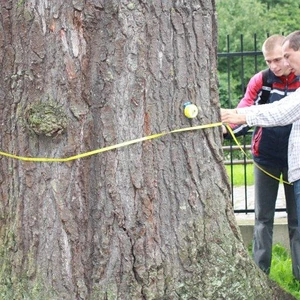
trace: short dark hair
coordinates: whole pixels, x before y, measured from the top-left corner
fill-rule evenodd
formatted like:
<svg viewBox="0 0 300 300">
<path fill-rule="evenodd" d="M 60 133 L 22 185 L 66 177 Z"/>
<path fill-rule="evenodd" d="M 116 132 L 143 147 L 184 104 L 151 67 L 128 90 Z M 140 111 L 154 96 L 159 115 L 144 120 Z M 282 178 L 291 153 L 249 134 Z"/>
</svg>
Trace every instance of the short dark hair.
<svg viewBox="0 0 300 300">
<path fill-rule="evenodd" d="M 284 39 L 282 44 L 289 42 L 289 48 L 291 48 L 295 51 L 298 51 L 300 48 L 300 30 L 290 33 L 285 39 Z"/>
</svg>

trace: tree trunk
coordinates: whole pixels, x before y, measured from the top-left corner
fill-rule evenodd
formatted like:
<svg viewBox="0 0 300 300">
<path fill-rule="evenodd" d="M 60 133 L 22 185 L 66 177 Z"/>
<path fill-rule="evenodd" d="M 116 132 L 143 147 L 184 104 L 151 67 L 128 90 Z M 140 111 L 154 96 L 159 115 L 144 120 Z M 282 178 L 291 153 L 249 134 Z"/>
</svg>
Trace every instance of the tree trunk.
<svg viewBox="0 0 300 300">
<path fill-rule="evenodd" d="M 1 0 L 1 32 L 0 39 L 1 77 L 0 103 L 1 107 L 1 151 L 22 157 L 1 156 L 0 247 L 1 260 L 0 295 L 5 299 L 142 299 L 278 299 L 280 293 L 270 287 L 267 277 L 254 265 L 243 245 L 230 203 L 228 179 L 223 165 L 221 130 L 217 127 L 171 134 L 82 158 L 75 158 L 66 162 L 36 161 L 24 161 L 23 157 L 46 158 L 64 158 L 154 134 L 197 125 L 214 123 L 219 121 L 216 62 L 216 39 L 217 33 L 214 1 L 206 0 L 183 1 L 69 0 Z M 183 104 L 188 100 L 200 108 L 198 118 L 188 120 L 183 113 Z"/>
</svg>

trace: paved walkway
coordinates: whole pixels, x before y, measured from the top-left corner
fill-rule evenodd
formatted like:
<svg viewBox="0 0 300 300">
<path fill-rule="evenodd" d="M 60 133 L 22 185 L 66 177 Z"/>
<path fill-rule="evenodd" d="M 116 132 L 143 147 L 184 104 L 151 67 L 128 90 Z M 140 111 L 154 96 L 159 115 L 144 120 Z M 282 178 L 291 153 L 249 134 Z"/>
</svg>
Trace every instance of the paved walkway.
<svg viewBox="0 0 300 300">
<path fill-rule="evenodd" d="M 245 188 L 246 187 L 243 186 L 239 187 L 235 187 L 233 191 L 234 207 L 234 209 L 245 209 Z M 278 197 L 276 203 L 276 208 L 285 208 L 286 206 L 285 201 L 283 184 L 280 184 L 278 193 Z M 251 186 L 247 186 L 247 208 L 250 209 L 254 209 L 254 187 L 253 185 Z M 236 213 L 235 215 L 237 220 L 254 220 L 254 213 Z M 286 212 L 276 212 L 275 214 L 275 218 L 286 218 Z"/>
</svg>

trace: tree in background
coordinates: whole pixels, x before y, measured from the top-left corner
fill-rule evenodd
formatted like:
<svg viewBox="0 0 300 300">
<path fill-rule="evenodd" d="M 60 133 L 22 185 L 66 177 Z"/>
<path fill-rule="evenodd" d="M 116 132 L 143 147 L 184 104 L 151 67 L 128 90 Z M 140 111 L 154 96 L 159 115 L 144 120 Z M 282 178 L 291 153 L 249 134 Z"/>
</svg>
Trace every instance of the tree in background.
<svg viewBox="0 0 300 300">
<path fill-rule="evenodd" d="M 299 2 L 291 0 L 280 1 L 254 0 L 217 0 L 216 2 L 218 17 L 218 52 L 261 51 L 262 44 L 268 35 L 277 34 L 285 34 L 299 29 L 298 21 L 300 17 Z M 223 107 L 228 106 L 228 97 L 231 96 L 233 106 L 237 105 L 245 90 L 245 86 L 254 73 L 262 69 L 267 68 L 262 56 L 260 57 L 255 65 L 253 58 L 245 58 L 242 73 L 241 70 L 241 63 L 240 58 L 232 58 L 230 66 L 230 79 L 227 74 L 228 70 L 227 61 L 221 58 L 218 62 L 220 100 Z M 228 91 L 228 80 L 230 80 L 230 88 Z M 227 95 L 229 91 L 232 95 Z M 256 42 L 254 44 L 254 35 Z"/>
<path fill-rule="evenodd" d="M 43 162 L 25 161 L 5 157 L 1 157 L 0 214 L 0 299 L 129 299 L 288 299 L 253 263 L 244 246 L 230 205 L 228 180 L 223 164 L 223 154 L 221 150 L 221 129 L 216 127 L 203 130 L 173 134 L 84 158 L 63 162 Z M 213 123 L 219 121 L 219 108 L 216 71 L 217 29 L 214 1 L 208 0 L 188 1 L 141 1 L 109 0 L 13 1 L 1 0 L 0 73 L 1 149 L 23 156 L 36 157 L 67 157 L 152 134 L 193 125 Z M 200 114 L 195 120 L 188 120 L 183 114 L 183 103 L 189 100 L 199 106 Z"/>
<path fill-rule="evenodd" d="M 267 35 L 282 33 L 289 33 L 300 28 L 298 22 L 300 15 L 299 4 L 297 1 L 287 0 L 275 2 L 271 1 L 250 0 L 216 0 L 216 4 L 218 17 L 218 52 L 222 52 L 227 51 L 227 36 L 231 36 L 231 51 L 240 51 L 240 35 L 242 34 L 244 38 L 244 49 L 252 49 L 253 34 L 257 34 L 257 41 L 260 48 Z M 273 3 L 268 8 L 268 3 Z"/>
<path fill-rule="evenodd" d="M 300 8 L 300 3 L 296 1 L 290 0 L 283 0 L 285 1 L 279 0 L 261 0 L 261 2 L 267 5 L 267 8 L 273 10 L 273 8 L 278 9 L 284 7 L 284 13 L 283 11 L 278 13 L 280 18 L 287 13 L 289 16 L 289 17 L 293 19 L 294 18 L 294 21 L 297 22 L 297 19 L 295 18 L 295 13 L 297 13 L 296 9 Z"/>
</svg>

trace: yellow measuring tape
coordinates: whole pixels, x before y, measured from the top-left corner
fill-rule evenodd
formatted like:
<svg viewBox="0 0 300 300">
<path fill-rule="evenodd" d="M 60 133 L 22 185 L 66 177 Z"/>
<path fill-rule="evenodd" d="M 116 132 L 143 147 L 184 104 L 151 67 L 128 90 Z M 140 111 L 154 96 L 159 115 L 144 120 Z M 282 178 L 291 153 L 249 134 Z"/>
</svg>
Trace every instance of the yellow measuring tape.
<svg viewBox="0 0 300 300">
<path fill-rule="evenodd" d="M 277 177 L 270 173 L 265 170 L 253 161 L 253 164 L 259 169 L 266 174 L 274 179 L 278 180 L 280 182 L 291 185 L 293 184 L 282 179 Z M 234 141 L 246 157 L 248 157 L 248 156 L 236 138 L 231 128 L 228 124 L 224 124 L 231 135 Z"/>
<path fill-rule="evenodd" d="M 36 162 L 67 162 L 90 156 L 119 148 L 149 140 L 162 137 L 163 136 L 175 133 L 190 131 L 221 126 L 222 124 L 220 121 L 219 123 L 215 123 L 185 128 L 177 129 L 167 132 L 155 134 L 148 136 L 128 141 L 117 144 L 110 146 L 98 149 L 88 152 L 64 158 L 46 158 L 26 157 L 20 156 L 0 151 L 0 155 L 11 158 L 16 159 L 23 161 Z"/>
<path fill-rule="evenodd" d="M 217 123 L 214 123 L 178 129 L 166 132 L 155 134 L 148 136 L 128 141 L 98 149 L 80 154 L 64 158 L 48 158 L 26 157 L 20 156 L 0 151 L 0 155 L 11 158 L 23 161 L 34 162 L 67 162 L 83 158 L 97 154 L 116 149 L 130 145 L 162 137 L 163 136 L 175 133 L 190 131 L 209 128 L 216 127 L 223 125 L 222 121 Z M 246 157 L 248 156 L 236 138 L 232 130 L 228 124 L 224 124 L 231 135 L 233 139 L 237 145 Z M 253 162 L 256 166 L 258 168 L 266 174 L 275 179 L 286 184 L 292 184 L 279 178 L 269 173 L 262 168 L 254 162 Z"/>
</svg>

